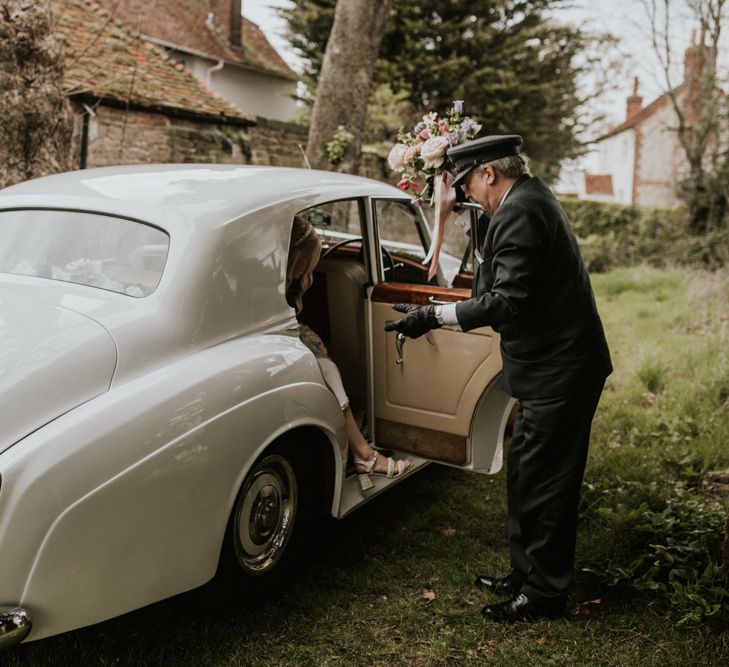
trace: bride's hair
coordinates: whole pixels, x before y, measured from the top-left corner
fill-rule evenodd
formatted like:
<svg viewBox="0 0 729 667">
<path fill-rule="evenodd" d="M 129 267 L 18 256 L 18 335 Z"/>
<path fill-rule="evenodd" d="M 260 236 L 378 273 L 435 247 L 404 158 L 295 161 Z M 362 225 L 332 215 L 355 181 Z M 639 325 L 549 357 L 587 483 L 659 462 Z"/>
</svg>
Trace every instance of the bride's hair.
<svg viewBox="0 0 729 667">
<path fill-rule="evenodd" d="M 298 312 L 302 310 L 302 298 L 305 291 L 310 286 L 310 282 L 302 282 L 302 278 L 314 268 L 310 265 L 320 243 L 319 239 L 312 225 L 301 216 L 297 215 L 293 217 L 293 222 L 287 267 L 286 282 L 286 299 L 288 304 Z"/>
</svg>

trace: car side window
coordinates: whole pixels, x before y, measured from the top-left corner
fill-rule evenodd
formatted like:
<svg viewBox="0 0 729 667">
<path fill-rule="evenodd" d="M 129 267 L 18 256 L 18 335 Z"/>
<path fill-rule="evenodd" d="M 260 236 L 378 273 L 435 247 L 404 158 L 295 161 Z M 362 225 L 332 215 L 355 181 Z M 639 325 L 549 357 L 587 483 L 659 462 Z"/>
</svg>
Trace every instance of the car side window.
<svg viewBox="0 0 729 667">
<path fill-rule="evenodd" d="M 422 263 L 426 256 L 429 242 L 424 232 L 422 218 L 418 210 L 407 202 L 392 200 L 375 200 L 374 209 L 382 260 L 383 281 L 416 284 L 427 284 L 427 267 Z"/>
<path fill-rule="evenodd" d="M 362 248 L 362 220 L 361 203 L 357 200 L 342 200 L 333 202 L 324 203 L 303 211 L 299 214 L 313 225 L 322 242 L 322 255 L 326 254 L 330 250 L 335 254 L 341 247 L 341 254 L 351 254 L 360 253 Z"/>
<path fill-rule="evenodd" d="M 429 241 L 423 230 L 423 221 L 420 211 L 407 202 L 392 200 L 375 200 L 375 215 L 381 251 L 384 281 L 414 284 L 428 284 L 428 266 L 422 263 L 426 256 L 429 246 Z M 450 286 L 459 270 L 464 253 L 468 244 L 468 237 L 450 221 L 446 226 L 440 257 L 440 268 L 446 280 L 446 285 Z M 428 224 L 432 230 L 432 221 L 428 220 Z M 429 283 L 436 284 L 436 277 Z"/>
</svg>

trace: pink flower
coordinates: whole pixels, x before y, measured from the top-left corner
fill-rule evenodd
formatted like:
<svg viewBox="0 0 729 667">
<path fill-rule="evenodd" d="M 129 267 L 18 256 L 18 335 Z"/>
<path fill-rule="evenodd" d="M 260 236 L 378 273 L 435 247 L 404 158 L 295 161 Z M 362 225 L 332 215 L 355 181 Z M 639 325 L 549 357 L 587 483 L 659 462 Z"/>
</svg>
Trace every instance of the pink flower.
<svg viewBox="0 0 729 667">
<path fill-rule="evenodd" d="M 428 129 L 425 129 L 420 132 L 419 137 L 423 139 L 423 140 L 427 140 L 430 136 Z"/>
<path fill-rule="evenodd" d="M 404 155 L 403 160 L 406 164 L 412 164 L 414 159 L 420 152 L 422 144 L 417 144 L 412 146 L 408 147 Z"/>
</svg>

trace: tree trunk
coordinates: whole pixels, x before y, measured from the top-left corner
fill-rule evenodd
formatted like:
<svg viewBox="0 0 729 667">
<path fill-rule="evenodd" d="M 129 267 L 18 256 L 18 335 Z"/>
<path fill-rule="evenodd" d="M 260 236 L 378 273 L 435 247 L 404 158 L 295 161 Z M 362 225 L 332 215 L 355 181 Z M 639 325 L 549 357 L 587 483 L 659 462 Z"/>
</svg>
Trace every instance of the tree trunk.
<svg viewBox="0 0 729 667">
<path fill-rule="evenodd" d="M 326 48 L 312 114 L 307 146 L 307 156 L 312 167 L 336 170 L 351 173 L 357 173 L 360 161 L 362 137 L 365 125 L 367 106 L 373 71 L 389 14 L 390 0 L 337 0 L 334 22 Z M 332 163 L 326 146 L 335 139 L 335 135 L 339 136 L 338 142 L 341 149 L 340 159 Z M 337 132 L 340 125 L 345 132 Z"/>
<path fill-rule="evenodd" d="M 0 0 L 0 188 L 30 178 L 69 169 L 70 165 L 72 121 L 69 105 L 62 92 L 63 57 L 62 45 L 53 37 L 51 9 L 48 0 Z"/>
</svg>

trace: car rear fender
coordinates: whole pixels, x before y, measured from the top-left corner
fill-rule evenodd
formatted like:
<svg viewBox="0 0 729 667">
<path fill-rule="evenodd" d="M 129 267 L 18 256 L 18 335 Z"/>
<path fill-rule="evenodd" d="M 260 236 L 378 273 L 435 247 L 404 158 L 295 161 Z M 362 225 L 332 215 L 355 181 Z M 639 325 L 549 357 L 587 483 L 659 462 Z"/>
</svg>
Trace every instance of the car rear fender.
<svg viewBox="0 0 729 667">
<path fill-rule="evenodd" d="M 0 598 L 15 600 L 31 611 L 34 621 L 32 640 L 104 620 L 203 584 L 215 574 L 222 537 L 238 489 L 250 466 L 265 448 L 289 431 L 305 425 L 321 430 L 333 445 L 337 482 L 341 482 L 344 421 L 338 403 L 322 381 L 315 359 L 297 339 L 285 336 L 262 336 L 252 339 L 233 341 L 188 357 L 140 379 L 122 385 L 72 411 L 27 438 L 0 457 L 3 486 L 0 497 Z"/>
</svg>

